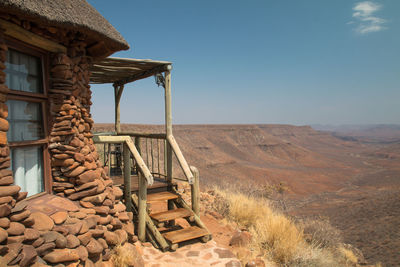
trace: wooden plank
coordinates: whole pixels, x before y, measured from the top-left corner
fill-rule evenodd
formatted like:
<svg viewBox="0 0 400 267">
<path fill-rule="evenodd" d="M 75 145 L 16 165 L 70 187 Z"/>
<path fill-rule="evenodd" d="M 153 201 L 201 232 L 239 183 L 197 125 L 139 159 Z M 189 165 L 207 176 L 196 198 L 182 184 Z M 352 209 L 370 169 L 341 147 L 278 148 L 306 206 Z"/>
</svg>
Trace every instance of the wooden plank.
<svg viewBox="0 0 400 267">
<path fill-rule="evenodd" d="M 173 244 L 197 238 L 207 235 L 208 235 L 208 232 L 204 229 L 200 228 L 196 226 L 190 226 L 192 227 L 185 228 L 180 230 L 168 232 L 163 234 L 162 233 L 163 237 Z"/>
<path fill-rule="evenodd" d="M 179 198 L 178 197 L 178 195 L 174 193 L 166 191 L 165 192 L 161 192 L 150 194 L 148 195 L 147 199 L 147 203 L 162 201 L 170 200 Z"/>
<path fill-rule="evenodd" d="M 170 210 L 157 213 L 150 214 L 150 217 L 155 220 L 159 222 L 163 222 L 173 220 L 179 218 L 183 218 L 192 216 L 193 214 L 192 212 L 183 208 L 177 208 L 179 209 Z"/>
<path fill-rule="evenodd" d="M 67 53 L 67 48 L 64 46 L 52 41 L 35 34 L 26 30 L 19 26 L 10 22 L 0 19 L 0 28 L 2 28 L 6 31 L 4 33 L 16 39 L 43 49 L 50 52 L 59 53 Z"/>
<path fill-rule="evenodd" d="M 151 185 L 153 184 L 153 177 L 151 173 L 146 165 L 143 160 L 143 159 L 137 150 L 131 138 L 132 137 L 127 137 L 126 143 L 129 147 L 137 163 L 137 164 L 142 172 L 142 173 L 146 179 L 148 184 Z"/>
<path fill-rule="evenodd" d="M 166 139 L 166 134 L 162 133 L 140 133 L 132 132 L 122 131 L 118 134 L 121 135 L 125 135 L 135 137 L 151 138 L 154 139 Z"/>
</svg>

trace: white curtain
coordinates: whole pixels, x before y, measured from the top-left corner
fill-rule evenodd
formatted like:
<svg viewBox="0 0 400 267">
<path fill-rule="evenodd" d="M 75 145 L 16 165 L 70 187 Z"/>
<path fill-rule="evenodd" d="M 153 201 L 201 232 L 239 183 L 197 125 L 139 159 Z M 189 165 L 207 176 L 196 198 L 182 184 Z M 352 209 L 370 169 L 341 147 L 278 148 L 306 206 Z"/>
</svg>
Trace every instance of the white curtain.
<svg viewBox="0 0 400 267">
<path fill-rule="evenodd" d="M 43 178 L 42 156 L 42 151 L 41 147 L 24 147 L 20 148 L 12 148 L 12 168 L 14 172 L 14 184 L 21 186 L 21 191 L 28 192 L 28 196 L 30 196 L 44 191 Z"/>
</svg>

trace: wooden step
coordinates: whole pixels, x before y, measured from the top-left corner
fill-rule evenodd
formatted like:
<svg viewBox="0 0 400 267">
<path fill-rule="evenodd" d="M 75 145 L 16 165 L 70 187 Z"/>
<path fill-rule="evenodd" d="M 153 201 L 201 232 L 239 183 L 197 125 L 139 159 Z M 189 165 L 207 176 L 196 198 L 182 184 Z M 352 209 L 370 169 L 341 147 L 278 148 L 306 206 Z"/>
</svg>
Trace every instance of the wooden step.
<svg viewBox="0 0 400 267">
<path fill-rule="evenodd" d="M 150 214 L 150 217 L 155 220 L 159 222 L 163 222 L 177 219 L 178 218 L 183 218 L 188 217 L 193 215 L 193 213 L 191 211 L 184 208 L 177 208 L 179 209 L 175 209 L 161 212 L 157 213 Z"/>
<path fill-rule="evenodd" d="M 176 194 L 171 192 L 165 191 L 163 192 L 161 192 L 149 194 L 147 196 L 147 201 L 148 203 L 155 202 L 164 201 L 168 200 L 177 199 L 179 196 Z"/>
<path fill-rule="evenodd" d="M 180 230 L 168 232 L 163 234 L 162 233 L 163 237 L 173 244 L 179 243 L 185 241 L 201 237 L 207 235 L 208 235 L 208 231 L 204 229 L 200 228 L 196 226 L 190 226 L 192 227 L 185 228 Z"/>
</svg>

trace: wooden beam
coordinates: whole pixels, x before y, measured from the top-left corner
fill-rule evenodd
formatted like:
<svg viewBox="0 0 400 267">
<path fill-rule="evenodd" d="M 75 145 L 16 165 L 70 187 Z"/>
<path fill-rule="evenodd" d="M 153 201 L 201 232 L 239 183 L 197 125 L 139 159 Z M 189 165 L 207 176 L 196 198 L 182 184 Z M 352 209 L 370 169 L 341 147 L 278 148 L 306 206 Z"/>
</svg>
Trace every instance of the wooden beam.
<svg viewBox="0 0 400 267">
<path fill-rule="evenodd" d="M 147 203 L 147 185 L 146 180 L 143 176 L 139 171 L 138 175 L 138 179 L 139 191 L 138 196 L 139 194 L 138 201 L 138 237 L 140 241 L 145 242 L 146 227 Z"/>
<path fill-rule="evenodd" d="M 172 149 L 172 150 L 176 156 L 181 167 L 185 175 L 188 180 L 189 184 L 193 184 L 193 175 L 188 164 L 181 151 L 173 135 L 169 135 L 171 136 L 167 136 L 167 140 L 170 145 Z"/>
<path fill-rule="evenodd" d="M 131 212 L 132 211 L 131 192 L 131 173 L 130 154 L 130 150 L 127 144 L 125 143 L 124 142 L 123 149 L 123 154 L 124 170 L 123 168 L 124 174 L 123 172 L 124 178 L 124 195 L 125 203 L 127 210 L 127 211 Z"/>
<path fill-rule="evenodd" d="M 115 130 L 117 134 L 121 131 L 120 126 L 120 101 L 124 87 L 124 85 L 119 85 L 113 84 L 114 88 L 114 92 L 115 108 Z"/>
<path fill-rule="evenodd" d="M 128 132 L 122 131 L 117 135 L 126 135 L 134 137 L 150 138 L 155 139 L 166 139 L 166 134 L 162 133 L 144 133 Z"/>
<path fill-rule="evenodd" d="M 135 74 L 123 79 L 120 79 L 114 83 L 120 85 L 132 82 L 152 76 L 158 73 L 162 73 L 162 72 L 171 70 L 173 66 L 169 65 L 162 65 L 148 70 Z"/>
<path fill-rule="evenodd" d="M 193 174 L 194 180 L 192 185 L 191 183 L 191 195 L 192 209 L 196 215 L 200 217 L 200 198 L 199 179 L 199 172 L 197 168 L 193 166 L 190 166 L 190 169 Z"/>
<path fill-rule="evenodd" d="M 0 27 L 6 31 L 4 33 L 14 38 L 29 44 L 43 49 L 50 52 L 57 53 L 67 53 L 67 48 L 64 46 L 52 41 L 26 30 L 19 26 L 10 22 L 0 19 Z"/>
</svg>

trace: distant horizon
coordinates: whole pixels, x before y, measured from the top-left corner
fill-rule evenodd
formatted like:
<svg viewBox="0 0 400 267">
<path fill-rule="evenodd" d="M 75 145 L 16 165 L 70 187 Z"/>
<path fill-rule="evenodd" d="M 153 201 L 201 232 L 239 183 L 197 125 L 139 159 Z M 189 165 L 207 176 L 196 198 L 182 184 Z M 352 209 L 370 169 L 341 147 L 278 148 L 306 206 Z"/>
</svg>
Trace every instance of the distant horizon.
<svg viewBox="0 0 400 267">
<path fill-rule="evenodd" d="M 356 0 L 320 1 L 269 1 L 257 0 L 249 2 L 235 1 L 159 1 L 129 2 L 118 0 L 113 2 L 88 0 L 92 5 L 118 30 L 131 46 L 131 50 L 114 53 L 115 57 L 148 58 L 173 62 L 172 79 L 172 104 L 173 124 L 278 124 L 301 125 L 330 124 L 334 125 L 353 124 L 400 124 L 400 53 L 398 49 L 400 45 L 400 0 L 386 0 L 360 1 Z M 150 78 L 125 85 L 121 103 L 121 123 L 162 124 L 164 120 L 163 90 Z M 96 121 L 112 122 L 114 117 L 113 85 L 92 85 L 92 115 Z"/>
</svg>

